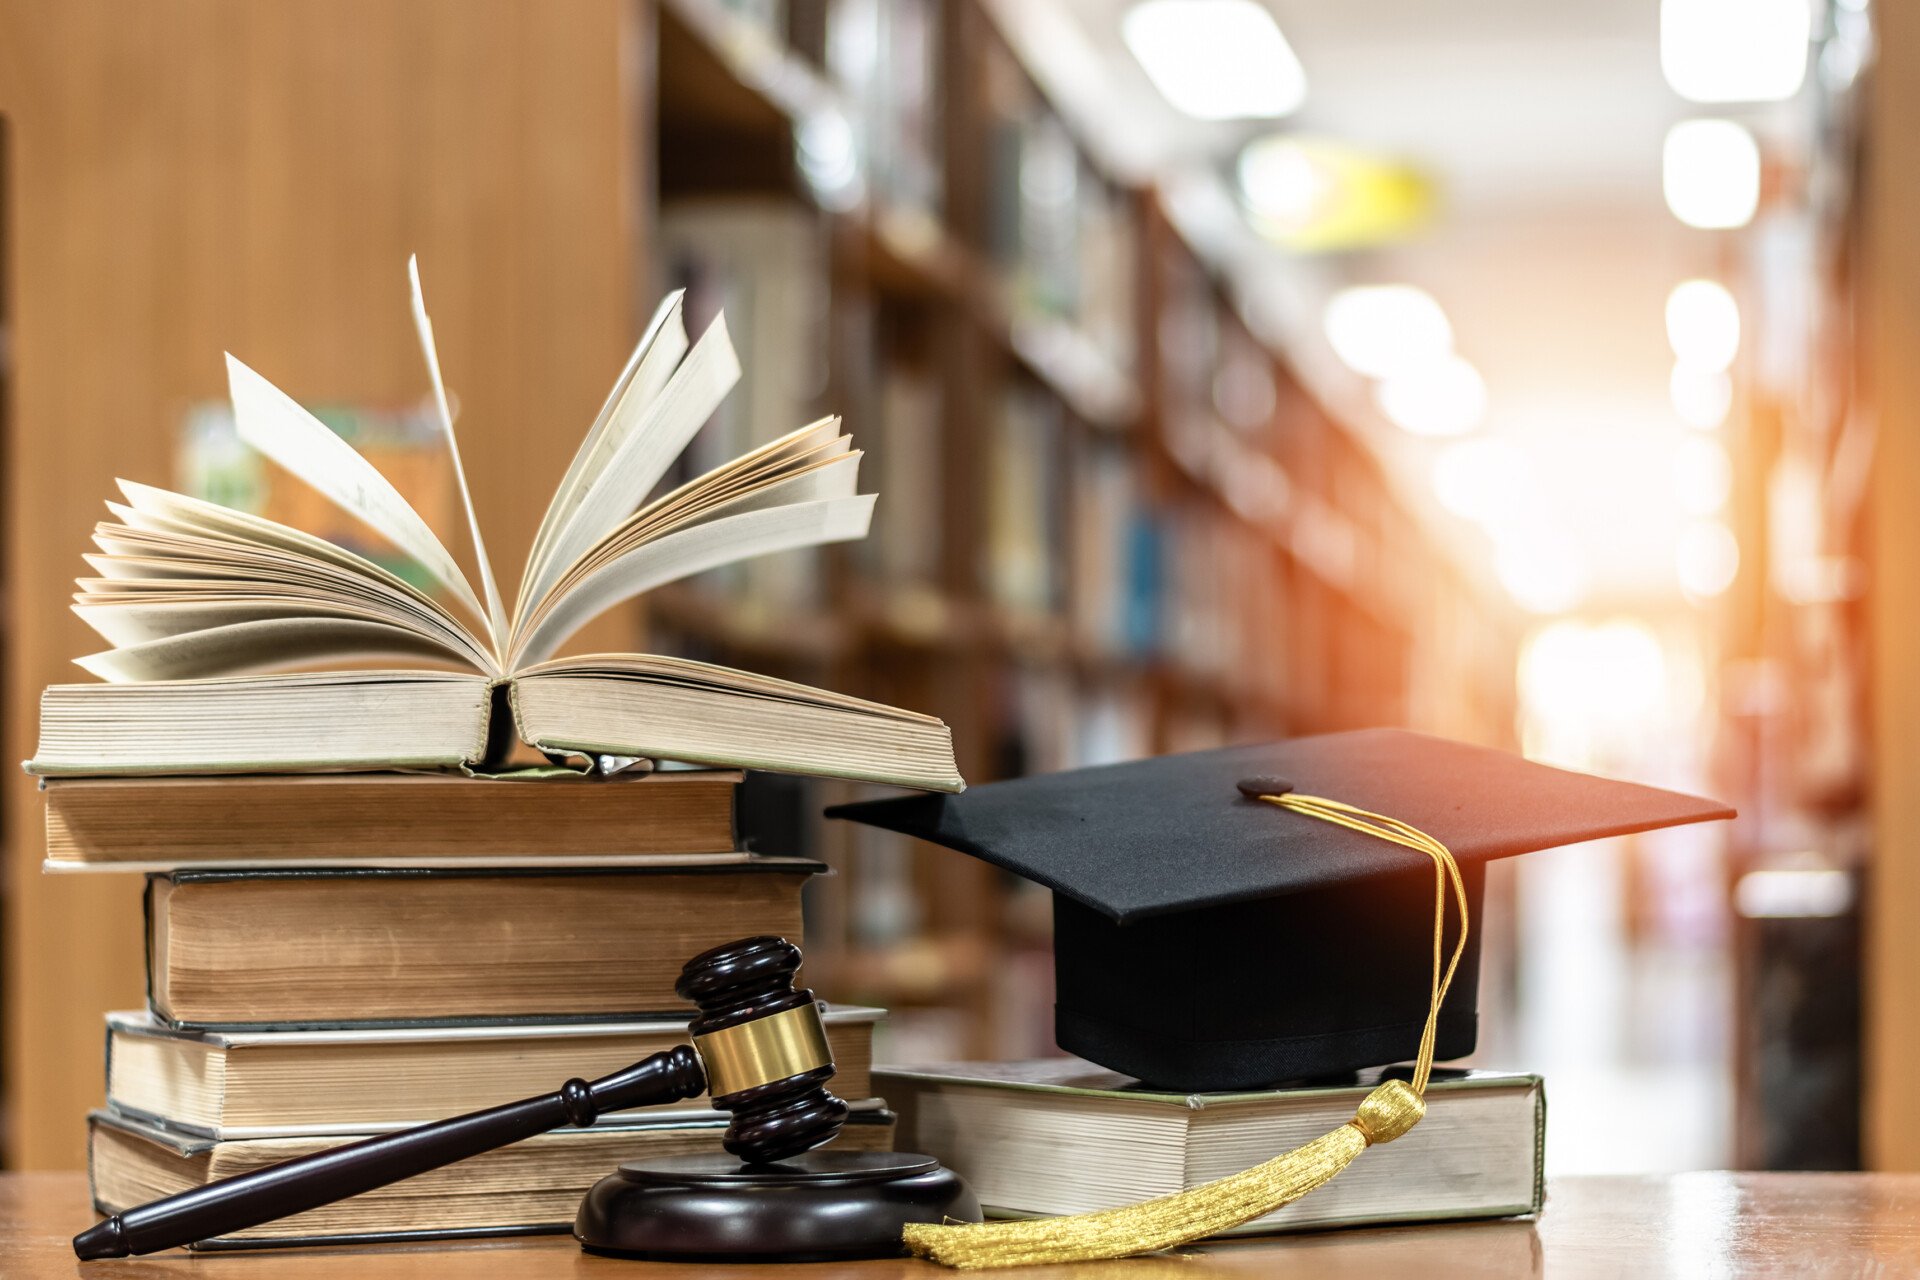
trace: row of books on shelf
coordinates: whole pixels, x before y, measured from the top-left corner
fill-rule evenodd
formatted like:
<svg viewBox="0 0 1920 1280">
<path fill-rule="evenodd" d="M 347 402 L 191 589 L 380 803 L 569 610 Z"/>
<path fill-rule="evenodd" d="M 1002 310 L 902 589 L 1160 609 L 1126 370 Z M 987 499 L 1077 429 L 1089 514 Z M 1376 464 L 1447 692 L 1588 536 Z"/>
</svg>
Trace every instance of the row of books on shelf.
<svg viewBox="0 0 1920 1280">
<path fill-rule="evenodd" d="M 1067 619 L 1081 648 L 1114 658 L 1171 656 L 1202 675 L 1233 670 L 1247 653 L 1243 630 L 1270 632 L 1266 608 L 1248 609 L 1247 601 L 1278 600 L 1283 588 L 1272 568 L 1261 566 L 1256 536 L 1199 503 L 1167 511 L 1150 503 L 1137 451 L 1126 440 L 1070 430 L 1062 403 L 1022 377 L 1008 376 L 985 425 L 978 572 L 988 598 L 1014 615 Z M 687 288 L 690 327 L 697 331 L 724 306 L 748 376 L 691 445 L 679 468 L 689 476 L 773 438 L 825 402 L 831 360 L 826 337 L 842 324 L 848 350 L 874 355 L 849 362 L 848 414 L 884 499 L 876 509 L 874 535 L 853 552 L 859 570 L 896 595 L 941 582 L 948 504 L 970 500 L 946 483 L 942 383 L 931 361 L 890 335 L 871 308 L 830 301 L 828 251 L 818 219 L 793 202 L 721 199 L 672 202 L 662 211 L 661 238 L 674 283 Z M 830 592 L 819 552 L 803 549 L 704 574 L 695 586 L 754 614 L 777 618 L 824 609 Z"/>
<path fill-rule="evenodd" d="M 838 140 L 827 146 L 855 176 L 836 173 L 832 203 L 839 208 L 850 189 L 925 241 L 954 236 L 991 267 L 999 302 L 1016 325 L 1060 324 L 1082 337 L 1100 362 L 1112 370 L 1132 367 L 1135 350 L 1135 214 L 1129 193 L 1102 175 L 1002 41 L 989 34 L 975 59 L 959 58 L 946 40 L 961 24 L 949 22 L 943 0 L 736 0 L 720 5 L 732 25 L 818 74 L 839 113 Z M 957 220 L 945 143 L 954 110 L 979 123 L 979 170 L 962 184 L 982 192 L 978 207 Z M 815 120 L 795 122 L 802 131 L 824 127 Z"/>
</svg>

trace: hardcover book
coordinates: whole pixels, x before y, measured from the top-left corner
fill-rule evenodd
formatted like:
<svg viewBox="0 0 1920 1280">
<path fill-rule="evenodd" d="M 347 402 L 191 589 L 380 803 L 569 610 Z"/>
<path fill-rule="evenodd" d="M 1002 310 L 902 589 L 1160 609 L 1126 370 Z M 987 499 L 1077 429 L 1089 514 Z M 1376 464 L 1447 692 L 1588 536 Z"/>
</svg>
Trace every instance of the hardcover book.
<svg viewBox="0 0 1920 1280">
<path fill-rule="evenodd" d="M 107 1018 L 107 1099 L 118 1114 L 158 1122 L 177 1132 L 225 1140 L 276 1136 L 361 1134 L 411 1126 L 545 1092 L 567 1077 L 596 1078 L 687 1041 L 686 1019 L 544 1024 L 485 1024 L 341 1030 L 188 1031 L 167 1027 L 144 1012 L 119 1012 Z M 831 1005 L 823 1014 L 836 1071 L 831 1088 L 846 1098 L 869 1096 L 873 1032 L 881 1010 Z M 622 1114 L 627 1118 L 712 1114 L 703 1097 Z"/>
<path fill-rule="evenodd" d="M 991 1216 L 1012 1217 L 1071 1214 L 1132 1204 L 1240 1172 L 1319 1137 L 1348 1120 L 1377 1079 L 1349 1085 L 1193 1095 L 1158 1091 L 1076 1058 L 875 1069 L 875 1085 L 900 1117 L 899 1145 L 935 1156 L 968 1180 Z M 1536 1213 L 1544 1200 L 1544 1087 L 1539 1076 L 1436 1070 L 1426 1093 L 1427 1117 L 1402 1139 L 1377 1147 L 1311 1196 L 1229 1231 L 1229 1235 L 1396 1222 L 1502 1217 Z"/>
<path fill-rule="evenodd" d="M 762 858 L 707 867 L 461 871 L 369 869 L 179 872 L 149 876 L 147 888 L 149 1003 L 155 1016 L 171 1024 L 198 1027 L 319 1026 L 528 1019 L 553 1021 L 610 1020 L 688 1009 L 673 989 L 686 958 L 741 937 L 762 934 L 801 937 L 801 885 L 822 866 L 804 859 Z"/>
<path fill-rule="evenodd" d="M 627 1120 L 557 1130 L 317 1208 L 187 1247 L 202 1250 L 269 1245 L 316 1245 L 446 1239 L 471 1236 L 560 1233 L 570 1229 L 587 1188 L 625 1161 L 720 1151 L 727 1117 L 712 1113 L 657 1122 Z M 89 1172 L 95 1209 L 105 1215 L 369 1135 L 268 1137 L 223 1142 L 189 1135 L 130 1117 L 95 1111 L 89 1118 Z M 876 1099 L 856 1103 L 834 1147 L 845 1150 L 892 1151 L 893 1118 Z"/>
<path fill-rule="evenodd" d="M 591 780 L 567 771 L 561 783 L 475 779 L 455 774 L 355 774 L 140 778 L 55 778 L 43 780 L 47 869 L 144 871 L 271 866 L 485 867 L 746 862 L 754 855 L 736 851 L 734 803 L 741 772 L 720 770 L 680 770 Z"/>
<path fill-rule="evenodd" d="M 404 577 L 361 555 L 287 525 L 127 480 L 102 524 L 73 608 L 112 647 L 77 660 L 103 683 L 54 685 L 42 695 L 40 745 L 29 771 L 47 776 L 326 771 L 407 768 L 489 771 L 503 764 L 515 736 L 553 758 L 646 758 L 814 774 L 948 791 L 962 788 L 947 727 L 935 718 L 816 688 L 686 659 L 624 653 L 558 657 L 568 639 L 593 616 L 662 584 L 753 556 L 864 537 L 875 498 L 855 492 L 859 455 L 833 417 L 797 429 L 656 497 L 648 496 L 740 375 L 722 317 L 689 347 L 678 293 L 661 305 L 572 461 L 543 518 L 510 605 L 497 585 L 464 478 L 449 402 L 415 272 L 413 310 L 439 422 L 460 488 L 478 585 L 397 489 L 343 439 L 251 368 L 227 357 L 237 435 L 394 546 L 410 571 Z M 306 670 L 398 659 L 401 669 Z"/>
</svg>

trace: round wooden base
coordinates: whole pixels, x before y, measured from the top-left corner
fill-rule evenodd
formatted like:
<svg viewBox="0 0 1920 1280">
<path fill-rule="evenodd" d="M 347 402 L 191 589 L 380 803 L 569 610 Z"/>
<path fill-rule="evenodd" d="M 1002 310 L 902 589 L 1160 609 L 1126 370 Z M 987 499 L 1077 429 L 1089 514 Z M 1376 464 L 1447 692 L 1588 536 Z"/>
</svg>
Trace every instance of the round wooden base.
<svg viewBox="0 0 1920 1280">
<path fill-rule="evenodd" d="M 627 1163 L 599 1182 L 586 1194 L 573 1233 L 588 1252 L 645 1259 L 803 1261 L 901 1255 L 901 1229 L 910 1222 L 980 1221 L 978 1201 L 962 1179 L 929 1157 L 904 1153 L 816 1151 L 779 1163 L 755 1166 L 718 1154 Z"/>
</svg>

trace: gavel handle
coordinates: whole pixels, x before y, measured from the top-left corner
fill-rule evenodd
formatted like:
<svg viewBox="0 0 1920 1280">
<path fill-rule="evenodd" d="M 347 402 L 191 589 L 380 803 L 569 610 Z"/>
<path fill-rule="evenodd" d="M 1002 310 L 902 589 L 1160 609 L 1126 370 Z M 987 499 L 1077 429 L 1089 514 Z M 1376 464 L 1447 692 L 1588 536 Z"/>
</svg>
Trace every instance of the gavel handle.
<svg viewBox="0 0 1920 1280">
<path fill-rule="evenodd" d="M 602 1113 L 696 1097 L 707 1087 L 704 1069 L 693 1048 L 680 1045 L 591 1083 L 573 1078 L 553 1093 L 333 1148 L 161 1199 L 110 1217 L 73 1238 L 74 1253 L 82 1260 L 144 1254 L 234 1232 L 330 1203 L 567 1125 L 588 1126 Z"/>
</svg>

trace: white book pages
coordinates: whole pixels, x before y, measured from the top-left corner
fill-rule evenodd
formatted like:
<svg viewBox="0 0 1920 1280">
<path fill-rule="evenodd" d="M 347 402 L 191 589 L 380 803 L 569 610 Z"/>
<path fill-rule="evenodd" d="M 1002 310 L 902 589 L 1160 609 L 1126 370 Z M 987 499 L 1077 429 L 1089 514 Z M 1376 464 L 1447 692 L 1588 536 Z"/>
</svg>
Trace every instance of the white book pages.
<svg viewBox="0 0 1920 1280">
<path fill-rule="evenodd" d="M 606 463 L 590 480 L 573 513 L 560 522 L 542 564 L 529 569 L 530 584 L 525 595 L 528 609 L 537 609 L 565 570 L 636 509 L 738 380 L 740 367 L 722 319 L 715 320 L 656 397 L 641 405 L 623 395 L 607 434 L 617 440 Z M 621 420 L 629 414 L 635 419 L 628 425 Z"/>
<path fill-rule="evenodd" d="M 432 662 L 460 660 L 441 644 L 397 626 L 368 619 L 305 616 L 240 622 L 75 658 L 76 664 L 101 679 L 115 684 L 180 680 L 281 670 L 321 662 L 346 662 L 393 658 Z"/>
<path fill-rule="evenodd" d="M 548 604 L 524 621 L 530 627 L 543 620 L 548 607 L 558 605 L 577 584 L 639 548 L 675 532 L 719 518 L 778 506 L 856 496 L 859 453 L 848 451 L 849 438 L 841 437 L 787 468 L 722 484 L 697 482 L 641 512 L 623 524 L 568 570 L 550 594 Z"/>
<path fill-rule="evenodd" d="M 688 343 L 682 312 L 684 290 L 676 290 L 663 300 L 575 454 L 543 517 L 521 578 L 515 608 L 516 619 L 530 607 L 529 587 L 539 568 L 546 563 L 549 546 L 560 525 L 572 516 L 591 481 L 599 476 L 629 430 L 641 419 L 637 411 L 615 415 L 622 404 L 644 405 L 656 398 L 685 354 Z"/>
<path fill-rule="evenodd" d="M 393 485 L 344 440 L 271 383 L 229 353 L 229 382 L 238 435 L 246 442 L 389 540 L 480 620 L 488 616 L 461 570 L 443 544 Z"/>
<path fill-rule="evenodd" d="M 436 409 L 453 466 L 457 485 L 467 519 L 469 535 L 479 571 L 485 598 L 491 645 L 496 657 L 505 640 L 508 624 L 497 583 L 485 545 L 457 441 L 430 319 L 426 310 L 416 255 L 409 257 L 409 271 L 412 314 L 431 382 Z"/>
<path fill-rule="evenodd" d="M 666 583 L 746 557 L 864 537 L 871 522 L 873 494 L 821 502 L 803 503 L 715 519 L 653 541 L 586 577 L 560 597 L 521 642 L 509 661 L 514 669 L 550 658 L 567 638 L 603 610 Z"/>
<path fill-rule="evenodd" d="M 243 623 L 305 617 L 342 619 L 394 627 L 416 636 L 424 643 L 445 651 L 449 660 L 465 662 L 468 655 L 447 645 L 442 638 L 421 628 L 410 619 L 334 601 L 288 597 L 223 600 L 170 599 L 159 603 L 143 603 L 92 595 L 73 607 L 73 612 L 112 645 L 122 649 L 188 633 Z"/>
<path fill-rule="evenodd" d="M 193 773 L 310 772 L 367 768 L 452 768 L 483 753 L 488 731 L 489 681 L 478 674 L 406 671 L 357 671 L 137 683 L 53 685 L 41 695 L 41 743 L 28 772 L 41 776 Z"/>
</svg>

